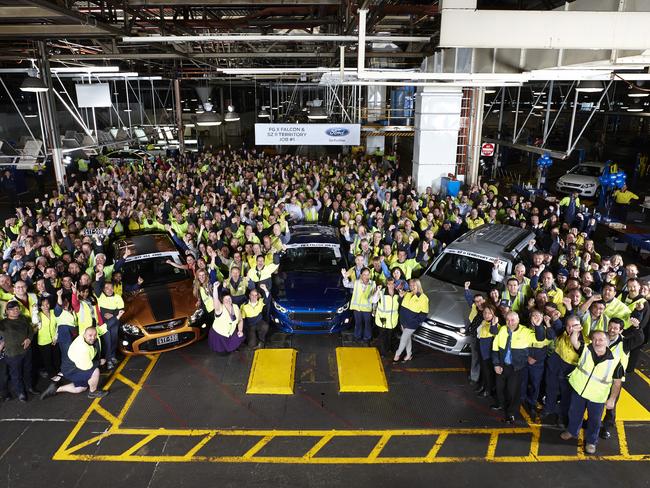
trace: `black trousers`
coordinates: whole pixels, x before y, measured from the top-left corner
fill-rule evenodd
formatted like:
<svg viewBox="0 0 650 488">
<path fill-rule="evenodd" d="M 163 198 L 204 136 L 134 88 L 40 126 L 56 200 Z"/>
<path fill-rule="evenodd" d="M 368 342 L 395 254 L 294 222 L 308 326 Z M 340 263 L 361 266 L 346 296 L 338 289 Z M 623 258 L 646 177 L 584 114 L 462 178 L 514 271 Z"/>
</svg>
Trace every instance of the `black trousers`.
<svg viewBox="0 0 650 488">
<path fill-rule="evenodd" d="M 490 395 L 494 394 L 495 386 L 495 376 L 494 367 L 491 359 L 482 359 L 480 363 L 480 375 L 481 385 Z"/>
<path fill-rule="evenodd" d="M 382 327 L 377 327 L 378 331 L 378 347 L 379 351 L 382 356 L 391 354 L 393 350 L 393 340 L 395 329 L 393 329 Z"/>
<path fill-rule="evenodd" d="M 501 374 L 496 374 L 496 384 L 498 403 L 503 408 L 505 417 L 516 416 L 520 406 L 521 400 L 520 389 L 521 391 L 521 370 L 515 370 L 512 365 L 505 365 Z"/>
<path fill-rule="evenodd" d="M 8 379 L 8 367 L 7 363 L 6 358 L 2 358 L 4 359 L 0 359 L 0 396 L 9 396 Z"/>
<path fill-rule="evenodd" d="M 269 328 L 268 322 L 264 320 L 260 320 L 255 324 L 247 327 L 247 343 L 248 347 L 255 347 L 259 341 L 261 342 L 265 342 L 266 338 Z"/>
<path fill-rule="evenodd" d="M 6 361 L 9 369 L 9 384 L 15 395 L 26 394 L 26 390 L 32 386 L 32 352 L 28 350 L 24 353 L 16 356 L 6 357 Z"/>
<path fill-rule="evenodd" d="M 59 346 L 50 344 L 46 345 L 38 345 L 39 354 L 42 364 L 48 375 L 51 378 L 57 374 L 60 370 L 61 362 L 61 356 Z"/>
</svg>

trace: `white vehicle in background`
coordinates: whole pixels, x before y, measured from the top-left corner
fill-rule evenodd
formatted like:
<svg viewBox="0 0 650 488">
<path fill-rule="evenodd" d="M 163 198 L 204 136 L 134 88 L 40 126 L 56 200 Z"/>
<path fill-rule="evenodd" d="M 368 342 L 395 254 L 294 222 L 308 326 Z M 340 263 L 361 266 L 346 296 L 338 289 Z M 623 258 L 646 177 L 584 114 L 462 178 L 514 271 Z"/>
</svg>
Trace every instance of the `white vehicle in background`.
<svg viewBox="0 0 650 488">
<path fill-rule="evenodd" d="M 580 197 L 589 197 L 596 198 L 600 195 L 601 187 L 599 179 L 608 164 L 601 162 L 582 162 L 575 166 L 559 179 L 556 184 L 557 191 L 563 193 L 568 193 L 577 192 Z"/>
</svg>

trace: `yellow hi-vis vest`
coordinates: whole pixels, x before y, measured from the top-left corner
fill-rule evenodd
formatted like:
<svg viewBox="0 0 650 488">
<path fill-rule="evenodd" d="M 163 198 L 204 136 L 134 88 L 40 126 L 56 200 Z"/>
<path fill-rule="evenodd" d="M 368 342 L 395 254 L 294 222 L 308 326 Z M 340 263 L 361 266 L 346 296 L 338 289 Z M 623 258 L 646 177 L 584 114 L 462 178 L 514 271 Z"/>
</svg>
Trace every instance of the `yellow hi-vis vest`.
<svg viewBox="0 0 650 488">
<path fill-rule="evenodd" d="M 84 337 L 81 335 L 73 340 L 68 350 L 68 357 L 75 365 L 80 370 L 87 371 L 93 369 L 93 360 L 97 352 L 94 346 L 86 343 Z"/>
<path fill-rule="evenodd" d="M 221 314 L 219 315 L 215 315 L 212 327 L 219 334 L 224 337 L 231 337 L 241 318 L 241 313 L 239 307 L 233 304 L 233 311 L 235 318 L 232 320 L 230 313 L 222 305 Z"/>
<path fill-rule="evenodd" d="M 605 403 L 609 395 L 615 370 L 620 361 L 615 357 L 612 359 L 608 359 L 597 364 L 594 363 L 591 350 L 585 346 L 576 367 L 569 376 L 569 383 L 579 395 L 588 400 L 597 403 Z"/>
<path fill-rule="evenodd" d="M 390 329 L 393 329 L 397 326 L 399 318 L 399 295 L 396 293 L 392 296 L 386 293 L 382 293 L 376 309 L 375 318 L 375 324 L 379 327 Z"/>
<path fill-rule="evenodd" d="M 367 285 L 363 285 L 360 279 L 354 282 L 352 297 L 349 309 L 364 312 L 372 312 L 372 305 L 371 298 L 374 292 L 374 283 L 370 280 Z"/>
<path fill-rule="evenodd" d="M 555 351 L 560 357 L 563 361 L 567 363 L 573 365 L 577 365 L 579 357 L 575 349 L 572 344 L 570 339 L 570 335 L 565 332 L 560 337 L 556 339 L 555 344 Z"/>
<path fill-rule="evenodd" d="M 524 293 L 521 287 L 513 299 L 507 289 L 502 292 L 501 299 L 507 301 L 511 310 L 518 313 L 525 307 L 526 303 L 526 298 Z"/>
<path fill-rule="evenodd" d="M 318 212 L 315 207 L 305 207 L 303 210 L 305 223 L 306 222 L 310 223 L 314 223 L 318 221 Z"/>
<path fill-rule="evenodd" d="M 615 359 L 619 360 L 624 370 L 628 368 L 627 367 L 629 362 L 629 353 L 625 353 L 623 346 L 623 341 L 618 341 L 614 346 L 610 346 L 610 350 L 611 350 L 613 354 Z"/>
<path fill-rule="evenodd" d="M 600 331 L 607 332 L 607 321 L 605 315 L 603 314 L 594 322 L 593 318 L 589 312 L 587 312 L 583 315 L 582 322 L 582 333 L 584 338 L 588 339 L 591 332 L 596 331 Z"/>
<path fill-rule="evenodd" d="M 50 310 L 49 314 L 46 314 L 41 311 L 38 316 L 40 323 L 37 336 L 37 345 L 42 346 L 51 345 L 57 337 L 57 322 L 53 310 Z"/>
<path fill-rule="evenodd" d="M 75 327 L 77 326 L 77 321 L 75 315 L 71 312 L 67 310 L 62 310 L 61 314 L 56 318 L 57 328 L 62 325 L 66 326 Z"/>
<path fill-rule="evenodd" d="M 93 326 L 97 321 L 94 307 L 84 301 L 80 301 L 80 305 L 79 312 L 76 313 L 77 318 L 77 322 L 79 329 L 79 334 L 82 335 L 87 328 Z M 98 334 L 101 335 L 101 334 L 98 328 Z"/>
<path fill-rule="evenodd" d="M 264 302 L 258 299 L 256 303 L 252 304 L 250 301 L 245 303 L 241 307 L 242 318 L 254 318 L 261 314 L 263 310 L 264 306 Z"/>
<path fill-rule="evenodd" d="M 210 313 L 214 311 L 214 304 L 212 296 L 209 295 L 205 288 L 201 286 L 199 289 L 200 297 L 207 312 Z"/>
</svg>

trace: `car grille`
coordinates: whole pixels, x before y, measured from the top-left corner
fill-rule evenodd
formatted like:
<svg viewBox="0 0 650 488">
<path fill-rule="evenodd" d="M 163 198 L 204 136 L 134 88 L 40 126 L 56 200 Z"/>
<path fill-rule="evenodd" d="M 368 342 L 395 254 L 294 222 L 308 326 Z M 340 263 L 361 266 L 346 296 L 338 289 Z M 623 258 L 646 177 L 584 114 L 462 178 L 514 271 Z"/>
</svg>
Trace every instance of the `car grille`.
<svg viewBox="0 0 650 488">
<path fill-rule="evenodd" d="M 561 182 L 558 186 L 565 188 L 569 188 L 573 189 L 580 190 L 582 189 L 582 185 L 573 183 Z"/>
<path fill-rule="evenodd" d="M 177 319 L 169 321 L 162 322 L 151 325 L 145 326 L 145 330 L 150 333 L 162 332 L 163 331 L 171 330 L 182 327 L 187 319 L 184 318 L 182 319 Z"/>
<path fill-rule="evenodd" d="M 448 347 L 453 347 L 457 344 L 457 340 L 454 338 L 445 334 L 422 327 L 421 327 L 416 331 L 415 335 L 425 340 Z"/>
<path fill-rule="evenodd" d="M 178 346 L 191 341 L 196 337 L 194 332 L 189 331 L 185 332 L 179 333 L 179 337 L 178 341 L 170 344 L 156 345 L 156 339 L 152 339 L 148 341 L 142 342 L 139 346 L 140 351 L 148 351 L 153 352 L 167 349 Z"/>
<path fill-rule="evenodd" d="M 332 325 L 328 324 L 321 324 L 319 325 L 312 326 L 296 325 L 292 325 L 291 328 L 295 331 L 329 331 Z"/>
<path fill-rule="evenodd" d="M 289 314 L 289 319 L 296 322 L 329 322 L 334 319 L 334 315 L 331 313 L 305 312 L 293 312 Z"/>
</svg>

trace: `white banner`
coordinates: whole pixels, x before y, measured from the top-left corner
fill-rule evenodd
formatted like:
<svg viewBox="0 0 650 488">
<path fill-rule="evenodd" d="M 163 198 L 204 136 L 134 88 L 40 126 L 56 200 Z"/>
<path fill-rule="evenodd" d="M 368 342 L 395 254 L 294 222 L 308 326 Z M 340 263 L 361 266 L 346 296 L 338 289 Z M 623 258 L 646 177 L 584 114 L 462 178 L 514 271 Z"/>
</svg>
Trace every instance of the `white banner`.
<svg viewBox="0 0 650 488">
<path fill-rule="evenodd" d="M 77 105 L 79 108 L 104 107 L 111 107 L 111 101 L 109 83 L 94 83 L 92 84 L 76 84 L 75 86 L 77 97 Z"/>
<path fill-rule="evenodd" d="M 347 145 L 356 146 L 360 144 L 360 124 L 263 124 L 257 123 L 255 126 L 255 145 Z"/>
</svg>

